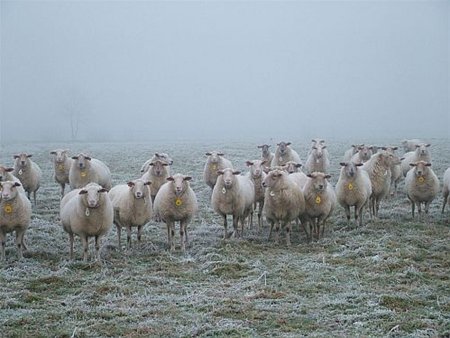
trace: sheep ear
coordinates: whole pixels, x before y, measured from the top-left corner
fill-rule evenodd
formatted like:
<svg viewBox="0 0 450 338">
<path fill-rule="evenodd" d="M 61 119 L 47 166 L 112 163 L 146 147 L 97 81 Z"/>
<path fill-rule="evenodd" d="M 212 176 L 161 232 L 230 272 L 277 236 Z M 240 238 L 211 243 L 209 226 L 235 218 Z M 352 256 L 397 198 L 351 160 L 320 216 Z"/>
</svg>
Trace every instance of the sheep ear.
<svg viewBox="0 0 450 338">
<path fill-rule="evenodd" d="M 307 177 L 312 178 L 314 177 L 310 174 L 307 174 Z"/>
<path fill-rule="evenodd" d="M 77 156 L 72 156 L 71 158 L 74 160 L 78 160 L 79 157 Z"/>
<path fill-rule="evenodd" d="M 51 151 L 50 154 L 52 155 L 56 155 L 56 151 Z"/>
<path fill-rule="evenodd" d="M 226 154 L 222 153 L 217 153 L 218 156 L 224 156 Z"/>
<path fill-rule="evenodd" d="M 130 181 L 128 182 L 127 183 L 127 184 L 130 188 L 134 186 L 136 184 L 134 182 Z"/>
<path fill-rule="evenodd" d="M 429 163 L 428 161 L 425 165 L 428 167 L 432 166 L 431 165 L 430 161 Z"/>
<path fill-rule="evenodd" d="M 108 192 L 108 190 L 104 188 L 102 188 L 98 190 L 99 193 L 103 193 Z"/>
<path fill-rule="evenodd" d="M 192 177 L 190 176 L 185 176 L 183 180 L 186 181 L 191 181 L 192 179 Z"/>
<path fill-rule="evenodd" d="M 169 176 L 171 177 L 167 177 L 166 180 L 169 181 L 174 181 L 174 180 L 173 176 Z"/>
<path fill-rule="evenodd" d="M 409 165 L 412 167 L 416 166 L 416 163 L 410 163 Z"/>
<path fill-rule="evenodd" d="M 31 154 L 28 154 L 27 157 L 30 158 L 34 155 Z"/>
<path fill-rule="evenodd" d="M 213 154 L 210 152 L 206 152 L 205 154 L 206 156 L 210 156 Z"/>
<path fill-rule="evenodd" d="M 323 144 L 322 149 L 326 149 L 327 147 L 328 146 L 324 145 Z"/>
<path fill-rule="evenodd" d="M 83 189 L 82 190 L 81 189 L 79 193 L 80 195 L 87 194 L 87 190 Z"/>
<path fill-rule="evenodd" d="M 402 162 L 405 158 L 406 157 L 401 157 L 400 159 Z"/>
<path fill-rule="evenodd" d="M 223 175 L 224 173 L 224 171 L 222 170 L 218 170 L 216 173 L 219 175 Z"/>
<path fill-rule="evenodd" d="M 246 165 L 249 166 L 251 166 L 255 163 L 251 161 L 250 161 L 246 161 Z"/>
<path fill-rule="evenodd" d="M 343 162 L 338 163 L 342 166 L 346 166 L 347 163 Z"/>
<path fill-rule="evenodd" d="M 166 162 L 162 162 L 162 165 L 164 166 L 168 166 L 170 165 Z"/>
<path fill-rule="evenodd" d="M 15 182 L 14 186 L 17 187 L 21 186 L 22 185 L 18 182 Z"/>
<path fill-rule="evenodd" d="M 395 146 L 391 148 L 394 150 L 397 150 L 398 148 L 399 147 Z"/>
<path fill-rule="evenodd" d="M 20 157 L 19 155 L 15 155 L 13 156 L 15 160 L 16 159 Z"/>
<path fill-rule="evenodd" d="M 328 174 L 324 176 L 326 179 L 330 179 L 331 177 L 332 176 Z"/>
<path fill-rule="evenodd" d="M 85 159 L 90 161 L 92 158 L 89 156 L 85 156 Z"/>
<path fill-rule="evenodd" d="M 147 181 L 143 184 L 146 185 L 150 185 L 153 183 L 151 181 Z"/>
<path fill-rule="evenodd" d="M 14 168 L 10 168 L 12 167 L 8 168 L 5 168 L 6 173 L 7 172 L 11 172 L 14 171 Z"/>
<path fill-rule="evenodd" d="M 355 166 L 359 167 L 365 165 L 362 163 L 359 163 L 355 164 Z"/>
<path fill-rule="evenodd" d="M 299 163 L 295 164 L 295 167 L 298 168 L 302 167 L 302 164 L 297 164 Z"/>
<path fill-rule="evenodd" d="M 419 148 L 420 146 L 421 145 L 417 144 L 416 143 L 415 148 Z"/>
<path fill-rule="evenodd" d="M 242 171 L 233 171 L 233 175 L 239 175 L 241 172 Z"/>
<path fill-rule="evenodd" d="M 427 144 L 424 146 L 429 147 L 431 146 L 431 144 Z"/>
<path fill-rule="evenodd" d="M 262 160 L 264 161 L 261 161 L 262 166 L 263 165 L 267 163 L 267 160 Z"/>
<path fill-rule="evenodd" d="M 287 147 L 288 146 L 291 145 L 291 142 L 286 142 Z"/>
<path fill-rule="evenodd" d="M 262 145 L 258 145 L 258 146 L 256 147 L 260 149 L 264 147 Z"/>
<path fill-rule="evenodd" d="M 384 146 L 380 148 L 383 150 L 387 150 L 387 147 Z"/>
</svg>

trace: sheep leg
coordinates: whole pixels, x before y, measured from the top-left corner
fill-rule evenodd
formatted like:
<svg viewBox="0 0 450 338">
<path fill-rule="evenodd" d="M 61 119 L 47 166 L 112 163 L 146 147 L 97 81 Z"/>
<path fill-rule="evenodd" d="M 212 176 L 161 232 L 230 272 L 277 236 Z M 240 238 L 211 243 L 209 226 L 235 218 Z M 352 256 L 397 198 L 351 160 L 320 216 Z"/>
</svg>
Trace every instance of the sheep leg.
<svg viewBox="0 0 450 338">
<path fill-rule="evenodd" d="M 262 228 L 263 224 L 262 213 L 264 204 L 263 202 L 259 202 L 258 209 L 259 207 L 258 212 L 258 230 L 259 232 Z"/>
<path fill-rule="evenodd" d="M 126 229 L 127 227 L 127 247 L 129 250 L 132 246 L 131 241 L 131 226 L 127 226 Z"/>
<path fill-rule="evenodd" d="M 268 241 L 270 241 L 274 225 L 274 222 L 272 221 L 270 221 L 270 228 L 269 232 Z"/>
<path fill-rule="evenodd" d="M 351 213 L 350 206 L 346 205 L 344 207 L 347 220 L 348 227 L 349 225 L 350 227 Z M 356 205 L 355 208 L 355 220 L 357 216 L 356 215 Z"/>
<path fill-rule="evenodd" d="M 446 203 L 447 205 L 448 195 L 449 194 L 444 194 L 444 199 L 442 208 L 441 213 L 444 214 Z"/>
<path fill-rule="evenodd" d="M 140 244 L 141 241 L 142 235 L 142 230 L 143 226 L 141 225 L 140 225 L 137 227 L 138 231 L 137 236 L 137 240 Z"/>
<path fill-rule="evenodd" d="M 0 232 L 1 251 L 1 257 L 2 261 L 5 261 L 5 249 L 6 243 L 5 238 L 5 234 L 4 234 Z"/>
<path fill-rule="evenodd" d="M 286 229 L 286 244 L 288 247 L 291 246 L 290 235 L 290 231 L 291 233 L 292 227 L 291 222 L 286 222 L 284 225 L 284 226 Z"/>
<path fill-rule="evenodd" d="M 223 219 L 224 229 L 224 235 L 223 239 L 227 239 L 228 235 L 227 237 L 227 217 L 226 215 L 222 215 Z"/>
<path fill-rule="evenodd" d="M 180 237 L 181 251 L 184 252 L 185 252 L 186 248 L 186 236 L 185 238 L 186 230 L 186 225 L 185 221 L 180 221 Z"/>
<path fill-rule="evenodd" d="M 23 258 L 23 247 L 22 245 L 25 232 L 25 230 L 24 229 L 16 230 L 16 244 L 18 251 L 18 258 L 21 259 Z"/>
<path fill-rule="evenodd" d="M 236 238 L 240 237 L 239 236 L 238 228 L 239 218 L 237 215 L 233 215 L 233 236 Z"/>
<path fill-rule="evenodd" d="M 279 244 L 279 238 L 280 224 L 278 220 L 275 225 L 275 243 L 278 244 Z"/>
<path fill-rule="evenodd" d="M 73 233 L 70 233 L 69 236 L 69 254 L 70 260 L 73 260 L 73 251 L 74 241 L 74 237 Z"/>
<path fill-rule="evenodd" d="M 121 226 L 118 224 L 116 224 L 117 233 L 118 239 L 118 248 L 121 249 Z"/>
<path fill-rule="evenodd" d="M 168 238 L 168 243 L 169 249 L 171 252 L 175 251 L 175 247 L 173 239 L 174 237 L 175 232 L 174 229 L 174 222 L 172 221 L 167 221 Z"/>
<path fill-rule="evenodd" d="M 100 238 L 97 234 L 97 236 L 95 236 L 95 244 L 96 260 L 100 261 L 98 260 L 100 260 Z"/>
<path fill-rule="evenodd" d="M 87 235 L 81 235 L 80 237 L 82 242 L 83 250 L 83 261 L 85 262 L 87 261 L 88 253 L 88 240 Z"/>
<path fill-rule="evenodd" d="M 411 208 L 412 214 L 412 218 L 414 218 L 415 206 L 415 202 L 413 201 L 411 201 Z"/>
<path fill-rule="evenodd" d="M 36 198 L 36 191 L 34 191 L 33 194 L 34 205 L 36 206 L 37 205 Z"/>
<path fill-rule="evenodd" d="M 62 183 L 61 186 L 61 197 L 65 196 L 64 195 L 65 187 L 65 183 Z"/>
<path fill-rule="evenodd" d="M 355 226 L 357 227 L 359 223 L 359 228 L 360 227 L 362 227 L 363 223 L 363 215 L 364 205 L 358 206 L 355 205 Z M 358 221 L 359 218 L 359 222 Z"/>
<path fill-rule="evenodd" d="M 419 202 L 417 203 L 418 211 L 419 216 L 420 215 L 422 211 L 421 202 Z"/>
</svg>

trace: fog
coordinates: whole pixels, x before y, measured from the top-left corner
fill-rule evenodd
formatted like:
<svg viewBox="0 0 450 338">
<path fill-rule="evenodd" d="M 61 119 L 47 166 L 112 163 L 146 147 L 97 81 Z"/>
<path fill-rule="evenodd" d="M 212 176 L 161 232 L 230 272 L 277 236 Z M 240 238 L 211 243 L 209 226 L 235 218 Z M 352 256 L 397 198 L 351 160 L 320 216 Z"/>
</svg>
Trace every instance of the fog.
<svg viewBox="0 0 450 338">
<path fill-rule="evenodd" d="M 171 1 L 7 1 L 1 0 L 1 34 L 0 143 L 23 141 L 148 141 L 165 139 L 184 140 L 256 138 L 263 141 L 288 139 L 292 137 L 355 138 L 380 137 L 446 137 L 450 134 L 449 99 L 449 1 Z"/>
</svg>

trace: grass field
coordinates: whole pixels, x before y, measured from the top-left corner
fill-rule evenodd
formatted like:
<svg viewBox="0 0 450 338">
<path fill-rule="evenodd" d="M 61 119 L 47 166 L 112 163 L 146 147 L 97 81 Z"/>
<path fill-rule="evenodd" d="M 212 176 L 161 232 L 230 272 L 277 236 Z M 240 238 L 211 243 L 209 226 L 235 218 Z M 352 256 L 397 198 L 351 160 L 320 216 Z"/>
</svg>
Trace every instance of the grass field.
<svg viewBox="0 0 450 338">
<path fill-rule="evenodd" d="M 205 151 L 222 150 L 238 169 L 245 170 L 244 161 L 260 157 L 255 142 L 159 143 L 70 144 L 7 144 L 0 151 L 0 163 L 12 166 L 12 154 L 24 151 L 30 153 L 43 170 L 43 181 L 27 235 L 28 250 L 23 260 L 18 261 L 12 235 L 7 236 L 6 262 L 0 264 L 0 337 L 59 337 L 238 336 L 287 337 L 310 336 L 393 336 L 429 337 L 450 336 L 450 207 L 443 216 L 440 212 L 443 200 L 441 195 L 432 203 L 429 216 L 412 220 L 410 205 L 405 196 L 402 183 L 397 197 L 382 201 L 380 217 L 357 229 L 347 227 L 342 208 L 338 207 L 332 217 L 323 239 L 309 244 L 300 229 L 294 228 L 291 248 L 267 241 L 268 224 L 259 232 L 254 228 L 245 230 L 243 239 L 222 241 L 223 229 L 220 218 L 212 211 L 209 201 L 210 190 L 202 181 Z M 106 162 L 111 169 L 114 185 L 140 176 L 139 168 L 155 151 L 168 152 L 174 160 L 172 171 L 193 175 L 192 185 L 201 206 L 198 215 L 189 227 L 190 245 L 185 255 L 179 252 L 179 233 L 176 234 L 177 252 L 168 253 L 165 225 L 152 221 L 144 227 L 142 243 L 129 250 L 118 250 L 116 231 L 113 227 L 102 243 L 101 262 L 83 262 L 80 241 L 75 239 L 75 261 L 68 260 L 68 236 L 59 225 L 59 187 L 53 180 L 49 151 L 55 148 L 69 148 L 72 155 L 84 151 Z M 432 144 L 433 168 L 441 181 L 443 173 L 450 165 L 450 143 L 448 139 L 428 139 Z M 353 141 L 327 140 L 332 160 L 332 184 L 337 182 L 341 156 Z M 310 140 L 290 140 L 304 161 Z M 400 140 L 362 140 L 377 145 L 398 144 Z M 133 232 L 133 245 L 137 241 Z"/>
</svg>

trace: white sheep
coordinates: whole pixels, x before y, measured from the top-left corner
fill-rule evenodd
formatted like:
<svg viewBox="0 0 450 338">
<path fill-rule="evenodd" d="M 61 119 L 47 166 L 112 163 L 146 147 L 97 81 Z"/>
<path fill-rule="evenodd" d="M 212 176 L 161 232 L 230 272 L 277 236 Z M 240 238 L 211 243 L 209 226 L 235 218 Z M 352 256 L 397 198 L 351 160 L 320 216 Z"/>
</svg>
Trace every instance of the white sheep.
<svg viewBox="0 0 450 338">
<path fill-rule="evenodd" d="M 439 191 L 440 185 L 438 178 L 431 168 L 431 163 L 422 161 L 409 164 L 412 168 L 408 172 L 405 179 L 405 189 L 407 196 L 411 203 L 412 217 L 414 218 L 415 207 L 417 204 L 419 215 L 421 212 L 421 204 L 424 203 L 425 207 L 425 213 L 428 213 L 430 203 L 435 199 Z"/>
<path fill-rule="evenodd" d="M 324 140 L 317 141 L 313 140 L 313 144 L 308 156 L 305 166 L 307 173 L 317 172 L 321 172 L 325 173 L 329 170 L 330 164 L 329 154 L 325 144 L 324 145 Z"/>
<path fill-rule="evenodd" d="M 307 175 L 309 179 L 306 183 L 303 189 L 303 193 L 305 201 L 305 211 L 302 218 L 304 221 L 310 225 L 309 238 L 312 239 L 314 233 L 317 240 L 323 235 L 327 219 L 330 217 L 336 205 L 337 201 L 335 192 L 331 184 L 329 184 L 328 180 L 331 176 L 322 172 L 314 172 Z"/>
<path fill-rule="evenodd" d="M 368 172 L 359 168 L 364 164 L 360 163 L 356 164 L 352 161 L 340 163 L 341 167 L 340 174 L 335 190 L 338 203 L 344 208 L 348 223 L 350 226 L 351 212 L 350 208 L 354 205 L 354 211 L 355 225 L 363 226 L 363 214 L 365 206 L 368 205 L 370 197 L 372 193 L 372 187 Z"/>
<path fill-rule="evenodd" d="M 150 181 L 151 183 L 150 187 L 150 191 L 152 202 L 154 202 L 156 196 L 161 186 L 167 182 L 167 178 L 170 176 L 170 172 L 169 163 L 164 160 L 155 159 L 148 165 L 148 170 L 142 175 L 141 179 L 145 181 Z"/>
<path fill-rule="evenodd" d="M 235 171 L 230 168 L 226 168 L 218 171 L 218 177 L 212 193 L 211 201 L 212 207 L 223 219 L 224 229 L 224 239 L 228 237 L 227 230 L 227 215 L 232 215 L 233 221 L 233 234 L 236 238 L 240 236 L 238 226 L 240 222 L 241 226 L 241 232 L 243 232 L 244 224 L 252 209 L 255 198 L 255 192 L 253 182 L 248 178 L 250 177 L 240 175 L 240 171 Z"/>
<path fill-rule="evenodd" d="M 7 167 L 0 165 L 0 182 L 7 181 L 14 181 L 20 183 L 20 180 L 11 173 L 14 172 L 14 168 L 10 167 Z M 21 186 L 17 186 L 17 188 L 19 191 L 20 192 L 25 193 L 25 190 L 23 188 L 22 184 L 19 185 Z"/>
<path fill-rule="evenodd" d="M 23 258 L 23 250 L 27 249 L 25 245 L 24 238 L 25 233 L 29 226 L 31 219 L 31 204 L 28 198 L 18 189 L 21 185 L 19 182 L 7 180 L 0 183 L 1 196 L 0 199 L 0 236 L 2 260 L 5 260 L 5 243 L 6 234 L 15 231 L 16 235 L 16 243 L 18 250 L 19 259 Z"/>
<path fill-rule="evenodd" d="M 401 162 L 397 155 L 396 154 L 396 150 L 399 148 L 396 146 L 386 146 L 380 148 L 385 151 L 394 155 L 394 159 L 391 164 L 390 171 L 391 169 L 391 173 L 390 194 L 391 196 L 395 196 L 397 193 L 398 184 L 403 176 L 401 166 Z"/>
<path fill-rule="evenodd" d="M 372 188 L 372 193 L 370 199 L 370 212 L 373 217 L 378 217 L 379 208 L 381 200 L 387 196 L 389 192 L 390 185 L 391 179 L 391 173 L 390 169 L 392 162 L 394 159 L 394 155 L 390 154 L 385 151 L 382 151 L 372 156 L 368 161 L 363 164 L 362 169 L 366 170 L 369 176 L 371 182 Z"/>
<path fill-rule="evenodd" d="M 415 151 L 417 145 L 424 143 L 422 140 L 418 139 L 405 139 L 401 141 L 401 144 L 404 150 L 404 153 Z"/>
<path fill-rule="evenodd" d="M 269 172 L 263 181 L 263 185 L 266 189 L 265 193 L 264 208 L 263 210 L 267 220 L 270 224 L 269 241 L 274 227 L 275 227 L 275 242 L 278 243 L 279 239 L 279 229 L 286 228 L 286 244 L 290 247 L 290 233 L 292 229 L 291 221 L 298 220 L 305 210 L 305 200 L 302 191 L 294 181 L 290 177 L 288 173 L 279 169 L 274 169 Z"/>
<path fill-rule="evenodd" d="M 54 171 L 54 178 L 56 182 L 60 184 L 61 188 L 61 196 L 64 196 L 65 186 L 67 184 L 69 184 L 69 172 L 73 161 L 68 155 L 68 150 L 57 149 L 50 152 L 51 155 L 54 155 L 53 161 Z"/>
<path fill-rule="evenodd" d="M 450 192 L 450 168 L 449 168 L 444 172 L 443 181 L 443 199 L 444 197 L 442 209 L 442 214 L 444 213 L 446 204 L 449 204 L 450 206 L 450 196 L 449 198 Z"/>
<path fill-rule="evenodd" d="M 257 148 L 260 149 L 261 149 L 261 160 L 266 162 L 265 163 L 264 168 L 264 172 L 266 173 L 269 171 L 274 155 L 269 149 L 270 145 L 266 144 L 262 144 L 264 145 L 258 145 Z"/>
<path fill-rule="evenodd" d="M 127 248 L 131 248 L 131 228 L 136 226 L 138 231 L 137 236 L 138 243 L 141 241 L 142 229 L 145 224 L 149 222 L 152 216 L 152 202 L 149 185 L 152 183 L 141 179 L 135 179 L 124 184 L 120 184 L 113 187 L 108 194 L 112 203 L 114 211 L 114 223 L 116 226 L 118 238 L 118 247 L 121 248 L 121 229 L 126 227 L 127 233 Z"/>
<path fill-rule="evenodd" d="M 168 244 L 170 252 L 175 250 L 174 238 L 175 232 L 175 222 L 180 222 L 180 235 L 181 251 L 185 252 L 188 241 L 187 227 L 199 209 L 196 195 L 190 186 L 189 181 L 193 178 L 178 173 L 167 178 L 167 182 L 162 186 L 156 196 L 154 205 L 155 213 L 166 223 L 168 235 Z"/>
<path fill-rule="evenodd" d="M 364 163 L 368 161 L 373 154 L 373 146 L 368 146 L 362 145 L 358 147 L 358 151 L 351 157 L 351 161 L 355 163 Z"/>
<path fill-rule="evenodd" d="M 165 153 L 156 153 L 151 157 L 153 158 L 148 159 L 142 166 L 140 170 L 141 173 L 144 173 L 148 171 L 150 164 L 151 163 L 156 160 L 166 161 L 165 162 L 169 164 L 167 165 L 172 165 L 173 163 L 173 161 L 169 155 Z"/>
<path fill-rule="evenodd" d="M 267 174 L 264 172 L 266 160 L 255 160 L 251 161 L 246 161 L 246 164 L 249 168 L 248 176 L 252 180 L 254 187 L 255 192 L 254 205 L 250 215 L 250 226 L 253 226 L 253 215 L 254 211 L 258 206 L 258 213 L 257 211 L 258 221 L 258 230 L 262 228 L 262 222 L 263 224 L 262 216 L 262 212 L 264 204 L 264 200 L 265 190 L 262 184 L 262 182 Z"/>
<path fill-rule="evenodd" d="M 42 174 L 40 167 L 36 163 L 31 160 L 32 154 L 22 153 L 13 156 L 15 160 L 13 175 L 17 177 L 20 181 L 29 199 L 32 192 L 33 196 L 34 203 L 36 206 L 36 193 L 40 186 Z"/>
<path fill-rule="evenodd" d="M 83 187 L 91 182 L 97 183 L 107 190 L 111 189 L 112 186 L 111 173 L 109 169 L 105 163 L 95 158 L 93 158 L 82 153 L 81 153 L 76 156 L 72 156 L 73 161 L 69 171 L 69 182 L 71 189 L 78 189 Z"/>
<path fill-rule="evenodd" d="M 204 167 L 203 176 L 204 181 L 212 190 L 216 183 L 217 177 L 219 176 L 218 171 L 222 170 L 226 168 L 230 168 L 233 169 L 232 163 L 226 158 L 225 158 L 223 153 L 215 151 L 211 151 L 206 153 L 207 159 Z"/>
<path fill-rule="evenodd" d="M 296 151 L 290 147 L 291 143 L 292 142 L 285 142 L 283 141 L 277 144 L 277 148 L 272 161 L 271 163 L 271 167 L 281 166 L 285 164 L 289 161 L 293 161 L 297 163 L 301 163 L 300 157 Z"/>
<path fill-rule="evenodd" d="M 419 161 L 430 162 L 431 164 L 431 154 L 429 150 L 430 144 L 422 143 L 416 145 L 416 149 L 413 151 L 404 154 L 401 160 L 401 166 L 402 172 L 404 177 L 406 177 L 407 172 L 411 169 L 410 164 L 410 163 L 414 163 Z"/>
<path fill-rule="evenodd" d="M 343 162 L 347 162 L 351 161 L 352 158 L 354 154 L 356 154 L 358 151 L 359 147 L 364 146 L 364 144 L 353 144 L 349 149 L 345 151 L 343 158 Z"/>
<path fill-rule="evenodd" d="M 113 223 L 114 213 L 112 203 L 105 188 L 96 183 L 92 182 L 79 189 L 75 189 L 67 193 L 62 199 L 60 203 L 60 218 L 63 229 L 69 234 L 70 246 L 70 259 L 73 259 L 73 251 L 74 233 L 80 237 L 83 247 L 83 260 L 87 262 L 88 252 L 88 241 L 89 237 L 95 237 L 95 242 L 96 258 L 99 259 L 100 241 L 103 236 L 107 234 Z"/>
<path fill-rule="evenodd" d="M 303 190 L 304 187 L 308 179 L 307 175 L 301 170 L 302 165 L 293 161 L 288 161 L 287 163 L 280 167 L 278 168 L 280 169 L 287 172 L 288 173 L 290 178 L 299 186 L 299 188 Z"/>
</svg>

